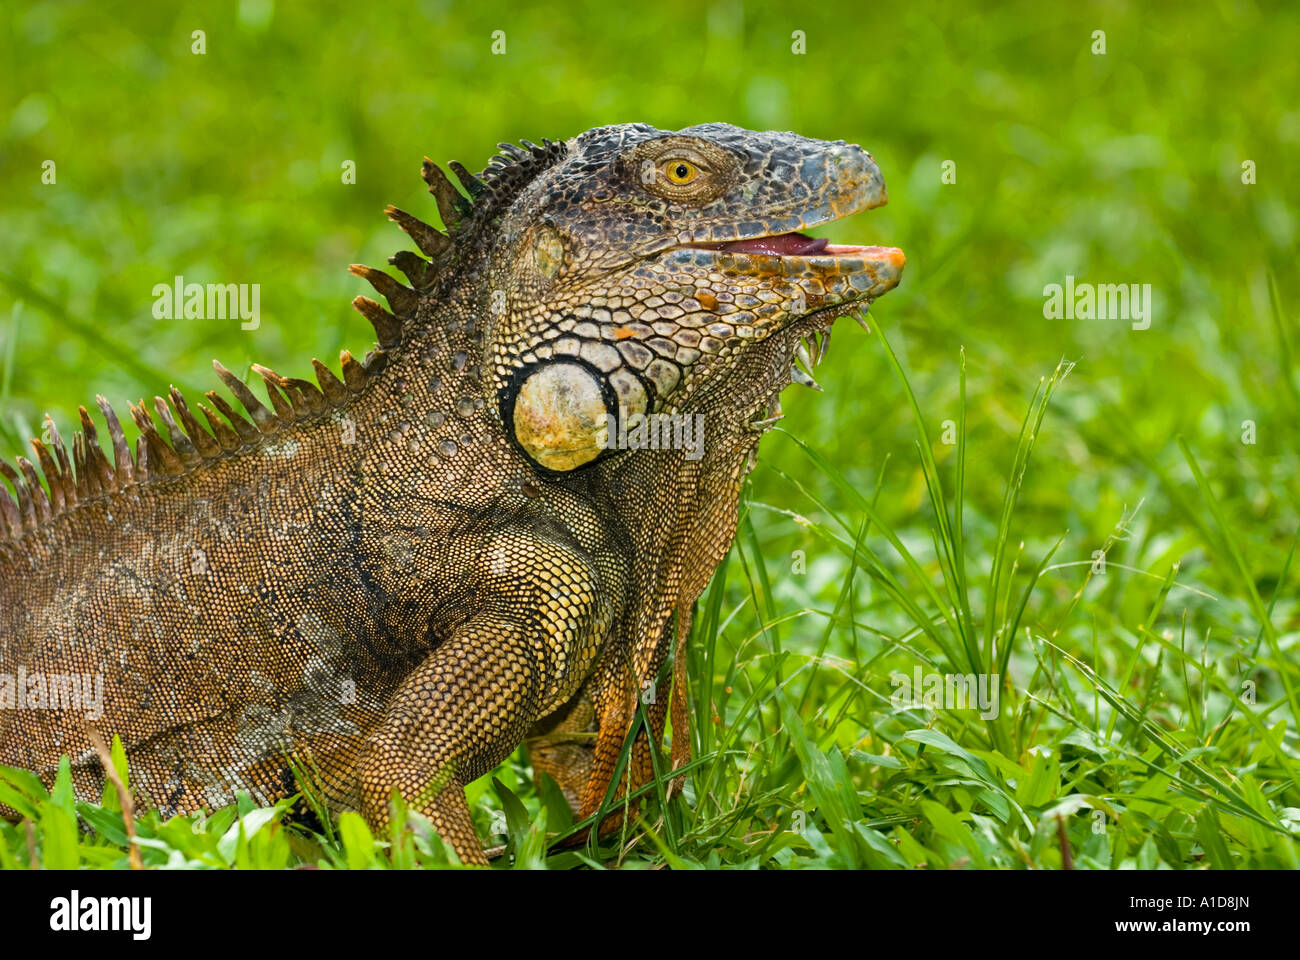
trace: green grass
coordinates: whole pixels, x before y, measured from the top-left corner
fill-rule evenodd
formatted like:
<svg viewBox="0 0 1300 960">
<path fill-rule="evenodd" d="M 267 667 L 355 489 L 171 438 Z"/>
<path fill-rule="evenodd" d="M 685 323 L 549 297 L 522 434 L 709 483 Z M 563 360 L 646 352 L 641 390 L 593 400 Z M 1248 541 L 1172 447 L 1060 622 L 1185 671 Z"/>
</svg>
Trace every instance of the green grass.
<svg viewBox="0 0 1300 960">
<path fill-rule="evenodd" d="M 497 140 L 564 136 L 602 122 L 642 119 L 671 128 L 711 118 L 861 142 L 875 153 L 890 187 L 891 205 L 824 232 L 902 246 L 910 258 L 902 285 L 874 307 L 871 336 L 843 321 L 818 378 L 827 392 L 787 391 L 785 422 L 764 440 L 734 548 L 700 603 L 689 650 L 694 761 L 675 800 L 650 784 L 638 823 L 598 844 L 546 848 L 575 828 L 552 786 L 533 784 L 521 752 L 469 789 L 484 840 L 507 848 L 498 866 L 1027 868 L 1295 868 L 1300 860 L 1300 608 L 1295 550 L 1300 529 L 1297 186 L 1285 171 L 1300 139 L 1296 9 L 1166 9 L 1157 15 L 1110 3 L 1049 12 L 1029 3 L 967 14 L 912 3 L 848 16 L 832 7 L 715 3 L 684 16 L 629 17 L 579 2 L 556 12 L 420 4 L 398 21 L 380 7 L 331 16 L 247 2 L 235 10 L 20 5 L 0 15 L 0 41 L 29 53 L 0 67 L 0 178 L 7 196 L 0 239 L 0 451 L 14 455 L 48 409 L 68 433 L 76 406 L 101 391 L 119 404 L 174 382 L 191 392 L 212 382 L 207 361 L 264 362 L 290 375 L 367 340 L 345 264 L 382 261 L 403 239 L 378 213 L 385 202 L 428 211 L 414 168 L 423 154 L 480 164 Z M 347 816 L 314 832 L 242 800 L 235 808 L 166 822 L 137 811 L 140 856 L 146 866 L 441 866 L 450 858 L 416 815 L 382 838 Z M 0 801 L 21 805 L 31 824 L 0 825 L 0 866 L 126 866 L 128 849 L 115 792 L 95 806 L 5 772 Z M 179 273 L 196 280 L 263 283 L 263 329 L 152 320 L 149 289 Z M 1042 288 L 1069 275 L 1094 283 L 1151 283 L 1157 299 L 1153 323 L 1044 320 Z M 893 704 L 890 676 L 927 672 L 1000 675 L 998 714 Z M 194 28 L 209 30 L 207 59 L 188 54 Z M 507 56 L 489 54 L 491 30 L 507 30 Z M 38 183 L 45 158 L 58 161 L 58 186 Z M 341 160 L 357 160 L 358 184 L 339 184 Z M 806 31 L 808 55 L 789 53 L 794 29 Z M 1107 31 L 1106 56 L 1088 52 L 1096 29 Z M 957 183 L 941 183 L 942 161 L 956 161 Z M 1241 183 L 1241 161 L 1255 161 L 1257 183 Z"/>
</svg>

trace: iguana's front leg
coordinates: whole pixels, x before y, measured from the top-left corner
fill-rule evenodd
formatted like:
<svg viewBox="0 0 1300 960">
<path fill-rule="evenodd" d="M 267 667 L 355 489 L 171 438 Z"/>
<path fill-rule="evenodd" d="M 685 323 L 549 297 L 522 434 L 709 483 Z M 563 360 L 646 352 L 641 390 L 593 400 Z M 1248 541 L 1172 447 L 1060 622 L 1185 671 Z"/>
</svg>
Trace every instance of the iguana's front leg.
<svg viewBox="0 0 1300 960">
<path fill-rule="evenodd" d="M 394 698 L 379 729 L 369 737 L 361 769 L 362 812 L 375 828 L 387 824 L 390 795 L 395 787 L 410 806 L 428 816 L 444 840 L 453 845 L 463 863 L 487 863 L 466 802 L 463 786 L 491 769 L 513 751 L 537 715 L 541 682 L 535 640 L 526 628 L 498 614 L 484 613 L 474 618 L 428 658 L 406 680 Z"/>
<path fill-rule="evenodd" d="M 491 770 L 517 748 L 531 726 L 574 694 L 599 652 L 609 630 L 611 602 L 592 564 L 578 549 L 523 531 L 499 534 L 482 553 L 483 573 L 474 592 L 479 611 L 453 629 L 450 636 L 403 681 L 378 728 L 368 737 L 359 770 L 362 812 L 375 828 L 387 824 L 391 792 L 396 788 L 411 807 L 425 814 L 465 863 L 487 864 L 465 800 L 464 785 Z"/>
</svg>

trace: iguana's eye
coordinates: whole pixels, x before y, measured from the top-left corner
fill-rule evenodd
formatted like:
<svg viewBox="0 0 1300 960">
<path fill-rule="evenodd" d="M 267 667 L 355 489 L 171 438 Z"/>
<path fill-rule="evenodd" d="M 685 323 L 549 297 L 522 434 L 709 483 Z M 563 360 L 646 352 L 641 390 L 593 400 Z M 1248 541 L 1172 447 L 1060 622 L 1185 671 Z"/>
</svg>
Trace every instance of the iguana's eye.
<svg viewBox="0 0 1300 960">
<path fill-rule="evenodd" d="M 645 141 L 635 146 L 626 157 L 624 171 L 634 177 L 644 190 L 673 204 L 703 206 L 723 195 L 738 182 L 740 174 L 737 158 L 726 150 L 709 141 L 700 138 L 674 135 Z"/>
<path fill-rule="evenodd" d="M 688 161 L 680 159 L 674 159 L 666 162 L 663 166 L 664 174 L 669 181 L 675 184 L 682 185 L 691 183 L 699 177 L 701 171 L 696 165 Z"/>
</svg>

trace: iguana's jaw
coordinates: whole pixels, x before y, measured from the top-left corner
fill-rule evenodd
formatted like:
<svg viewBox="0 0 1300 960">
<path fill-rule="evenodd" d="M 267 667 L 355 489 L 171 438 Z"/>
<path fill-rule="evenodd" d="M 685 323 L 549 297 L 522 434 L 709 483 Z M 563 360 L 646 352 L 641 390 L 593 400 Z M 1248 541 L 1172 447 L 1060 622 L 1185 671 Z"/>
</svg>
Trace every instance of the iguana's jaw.
<svg viewBox="0 0 1300 960">
<path fill-rule="evenodd" d="M 715 270 L 724 274 L 793 284 L 803 291 L 808 313 L 820 313 L 828 308 L 873 300 L 898 285 L 905 263 L 903 250 L 884 246 L 831 244 L 823 238 L 813 239 L 797 232 L 777 235 L 767 235 L 727 242 L 683 245 L 676 255 L 691 257 L 696 268 Z"/>
<path fill-rule="evenodd" d="M 870 302 L 898 285 L 906 259 L 901 249 L 886 246 L 833 244 L 825 238 L 813 238 L 797 231 L 772 234 L 752 234 L 734 239 L 680 244 L 675 253 L 692 259 L 694 266 L 733 275 L 794 285 L 802 290 L 808 309 L 798 313 L 837 316 L 831 308 L 847 306 L 860 301 Z M 888 202 L 879 175 L 867 182 L 844 214 L 829 216 L 807 215 L 803 228 L 822 225 Z"/>
</svg>

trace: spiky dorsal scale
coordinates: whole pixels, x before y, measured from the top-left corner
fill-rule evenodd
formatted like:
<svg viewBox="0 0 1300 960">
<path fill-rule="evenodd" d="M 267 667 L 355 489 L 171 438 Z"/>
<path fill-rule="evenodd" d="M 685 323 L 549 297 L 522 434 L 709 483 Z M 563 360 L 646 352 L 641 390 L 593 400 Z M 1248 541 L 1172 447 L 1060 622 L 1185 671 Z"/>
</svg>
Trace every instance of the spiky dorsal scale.
<svg viewBox="0 0 1300 960">
<path fill-rule="evenodd" d="M 143 399 L 138 404 L 130 406 L 131 414 L 137 426 L 147 441 L 149 452 L 151 472 L 173 475 L 179 475 L 185 471 L 185 465 L 182 458 L 160 435 L 150 415 Z"/>
<path fill-rule="evenodd" d="M 235 410 L 221 395 L 214 391 L 210 391 L 205 394 L 213 405 L 229 423 L 239 437 L 241 444 L 252 444 L 258 441 L 262 435 L 258 428 Z"/>
<path fill-rule="evenodd" d="M 476 176 L 471 173 L 461 164 L 455 161 L 450 161 L 448 165 L 459 181 L 474 201 L 478 200 L 487 190 L 487 185 Z"/>
<path fill-rule="evenodd" d="M 295 416 L 300 418 L 314 416 L 327 410 L 330 405 L 319 388 L 309 381 L 297 378 L 280 377 L 280 385 L 290 400 Z"/>
<path fill-rule="evenodd" d="M 244 444 L 239 435 L 228 423 L 224 421 L 210 408 L 200 402 L 196 404 L 210 426 L 212 434 L 223 452 L 229 453 L 238 449 Z"/>
<path fill-rule="evenodd" d="M 82 431 L 85 437 L 86 464 L 93 480 L 97 482 L 100 491 L 111 491 L 117 488 L 116 477 L 112 466 L 108 461 L 98 440 L 98 432 L 85 406 L 78 407 Z"/>
<path fill-rule="evenodd" d="M 365 279 L 382 295 L 387 299 L 395 314 L 401 317 L 408 317 L 414 314 L 419 301 L 419 296 L 415 291 L 400 283 L 386 272 L 361 264 L 351 264 L 348 272 Z"/>
<path fill-rule="evenodd" d="M 91 496 L 89 471 L 86 464 L 86 444 L 84 434 L 78 432 L 73 435 L 72 457 L 78 500 L 85 500 Z"/>
<path fill-rule="evenodd" d="M 362 392 L 366 384 L 366 372 L 362 364 L 347 350 L 343 350 L 340 355 L 341 367 L 347 389 L 354 394 Z"/>
<path fill-rule="evenodd" d="M 423 161 L 421 175 L 428 187 L 429 192 L 434 198 L 445 226 L 449 232 L 455 232 L 473 212 L 473 205 L 452 184 L 443 171 L 426 156 Z"/>
<path fill-rule="evenodd" d="M 61 513 L 66 509 L 66 500 L 60 478 L 57 464 L 44 444 L 38 439 L 32 439 L 30 443 L 36 454 L 49 491 L 50 509 L 55 516 Z"/>
<path fill-rule="evenodd" d="M 143 484 L 149 480 L 151 476 L 148 454 L 148 444 L 144 436 L 138 436 L 136 442 L 135 472 L 138 482 Z"/>
<path fill-rule="evenodd" d="M 0 485 L 0 511 L 4 516 L 6 525 L 11 534 L 17 536 L 23 531 L 25 524 L 24 493 L 19 488 L 20 480 L 16 472 L 6 463 L 0 461 L 0 476 L 4 476 L 15 489 L 12 495 Z"/>
<path fill-rule="evenodd" d="M 214 459 L 222 454 L 222 446 L 214 436 L 201 426 L 191 411 L 182 393 L 173 384 L 169 389 L 169 397 L 185 431 L 203 459 Z"/>
<path fill-rule="evenodd" d="M 54 450 L 54 454 L 57 460 L 59 474 L 58 481 L 61 487 L 66 508 L 70 509 L 76 505 L 77 501 L 76 483 L 66 446 L 52 418 L 47 417 L 47 426 Z"/>
<path fill-rule="evenodd" d="M 430 288 L 436 280 L 437 272 L 429 262 L 410 251 L 403 250 L 389 257 L 388 262 L 402 271 L 415 290 L 424 291 Z"/>
<path fill-rule="evenodd" d="M 319 384 L 326 401 L 333 405 L 342 405 L 349 397 L 348 389 L 344 384 L 327 366 L 314 357 L 312 363 Z"/>
<path fill-rule="evenodd" d="M 385 349 L 397 346 L 401 339 L 401 322 L 377 302 L 366 297 L 358 296 L 352 300 L 353 307 L 370 321 L 374 327 L 380 347 Z"/>
<path fill-rule="evenodd" d="M 16 501 L 14 505 L 15 511 L 11 521 L 14 529 L 19 530 L 24 528 L 35 529 L 35 510 L 27 490 L 25 482 L 13 468 L 6 462 L 0 460 L 0 472 L 14 489 L 14 496 Z"/>
<path fill-rule="evenodd" d="M 15 537 L 21 529 L 21 523 L 17 504 L 4 487 L 0 484 L 0 535 Z"/>
<path fill-rule="evenodd" d="M 27 458 L 19 456 L 15 458 L 26 484 L 28 492 L 35 513 L 35 520 L 38 525 L 50 520 L 50 502 L 45 490 L 38 477 L 34 465 Z"/>
<path fill-rule="evenodd" d="M 277 432 L 279 424 L 275 414 L 259 401 L 249 388 L 245 384 L 218 361 L 213 360 L 214 369 L 221 380 L 240 402 L 261 432 L 267 434 Z M 209 397 L 215 399 L 210 392 Z"/>
<path fill-rule="evenodd" d="M 328 406 L 322 393 L 315 385 L 306 380 L 284 377 L 273 370 L 259 364 L 254 364 L 252 368 L 262 377 L 278 417 L 287 424 L 322 412 Z"/>
<path fill-rule="evenodd" d="M 110 403 L 101 395 L 96 395 L 96 402 L 104 417 L 108 428 L 114 452 L 115 470 L 119 487 L 131 484 L 135 479 L 130 449 L 120 422 Z"/>
<path fill-rule="evenodd" d="M 500 142 L 497 146 L 502 152 L 512 159 L 518 162 L 522 162 L 530 158 L 530 152 L 521 146 L 506 142 Z"/>
<path fill-rule="evenodd" d="M 432 258 L 437 258 L 450 251 L 454 245 L 450 238 L 427 223 L 393 205 L 385 207 L 385 213 L 392 221 L 397 223 L 411 238 L 425 255 Z"/>
<path fill-rule="evenodd" d="M 387 367 L 393 355 L 382 346 L 373 350 L 368 351 L 361 365 L 368 382 Z"/>
<path fill-rule="evenodd" d="M 179 427 L 166 401 L 161 397 L 155 396 L 155 410 L 167 430 L 171 446 L 185 469 L 193 466 L 202 460 L 200 453 L 191 439 Z"/>
<path fill-rule="evenodd" d="M 293 408 L 290 402 L 281 391 L 280 376 L 269 368 L 256 363 L 252 365 L 252 370 L 260 376 L 264 383 L 276 417 L 282 425 L 289 425 L 295 420 Z"/>
</svg>

